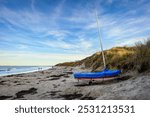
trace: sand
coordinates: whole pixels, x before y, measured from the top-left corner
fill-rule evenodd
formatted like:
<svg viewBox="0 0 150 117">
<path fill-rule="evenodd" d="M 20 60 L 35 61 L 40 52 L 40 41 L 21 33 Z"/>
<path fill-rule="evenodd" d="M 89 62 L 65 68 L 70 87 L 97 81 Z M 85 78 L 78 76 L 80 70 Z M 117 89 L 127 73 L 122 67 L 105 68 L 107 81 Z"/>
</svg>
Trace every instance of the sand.
<svg viewBox="0 0 150 117">
<path fill-rule="evenodd" d="M 113 79 L 105 81 L 94 81 L 91 86 L 90 84 L 89 86 L 88 81 L 81 81 L 79 82 L 73 78 L 73 72 L 89 71 L 91 70 L 86 69 L 82 69 L 82 67 L 55 67 L 44 71 L 40 71 L 31 73 L 27 73 L 14 75 L 2 76 L 0 78 L 0 99 L 3 100 L 107 100 L 133 100 L 137 99 L 139 100 L 143 99 L 145 100 L 150 99 L 150 74 L 149 72 L 141 74 L 133 73 L 128 73 L 124 74 L 118 79 Z"/>
</svg>

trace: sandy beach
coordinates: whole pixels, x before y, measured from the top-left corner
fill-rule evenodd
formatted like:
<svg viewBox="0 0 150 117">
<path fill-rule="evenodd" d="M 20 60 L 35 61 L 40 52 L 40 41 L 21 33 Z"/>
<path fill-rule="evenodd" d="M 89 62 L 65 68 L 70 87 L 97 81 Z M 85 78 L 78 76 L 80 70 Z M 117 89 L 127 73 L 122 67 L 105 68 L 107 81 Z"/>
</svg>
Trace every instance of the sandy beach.
<svg viewBox="0 0 150 117">
<path fill-rule="evenodd" d="M 36 71 L 38 72 L 20 74 L 4 76 L 0 76 L 0 99 L 3 100 L 57 100 L 99 100 L 103 99 L 104 100 L 108 99 L 108 100 L 112 99 L 115 100 L 122 99 L 120 100 L 127 99 L 150 99 L 150 73 L 145 73 L 139 74 L 133 73 L 129 73 L 121 76 L 121 77 L 122 78 L 105 81 L 94 81 L 92 85 L 88 85 L 88 82 L 79 82 L 73 78 L 73 72 L 89 71 L 91 71 L 86 69 L 82 69 L 82 67 L 55 67 L 50 69 L 42 71 Z"/>
</svg>

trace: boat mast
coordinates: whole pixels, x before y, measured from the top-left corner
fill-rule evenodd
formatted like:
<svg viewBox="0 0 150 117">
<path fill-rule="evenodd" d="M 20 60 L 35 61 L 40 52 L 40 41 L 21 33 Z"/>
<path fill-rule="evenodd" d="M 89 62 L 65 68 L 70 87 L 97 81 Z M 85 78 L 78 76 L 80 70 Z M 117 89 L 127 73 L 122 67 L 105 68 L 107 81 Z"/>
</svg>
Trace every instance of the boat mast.
<svg viewBox="0 0 150 117">
<path fill-rule="evenodd" d="M 98 18 L 97 11 L 95 9 L 95 13 L 97 25 L 99 35 L 100 45 L 102 53 L 103 60 L 104 66 L 104 68 L 106 68 L 106 64 L 105 57 L 103 49 L 102 40 L 102 35 L 100 27 L 99 19 Z"/>
</svg>

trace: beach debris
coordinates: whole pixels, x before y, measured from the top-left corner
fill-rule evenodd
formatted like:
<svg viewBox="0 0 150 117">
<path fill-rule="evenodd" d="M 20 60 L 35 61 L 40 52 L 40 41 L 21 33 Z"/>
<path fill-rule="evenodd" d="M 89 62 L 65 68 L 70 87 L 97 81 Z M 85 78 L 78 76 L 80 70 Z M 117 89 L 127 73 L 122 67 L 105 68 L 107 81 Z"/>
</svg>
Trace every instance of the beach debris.
<svg viewBox="0 0 150 117">
<path fill-rule="evenodd" d="M 23 90 L 16 93 L 16 99 L 19 98 L 23 98 L 24 96 L 25 95 L 29 94 L 33 94 L 37 93 L 37 89 L 35 88 L 31 88 L 28 90 Z"/>
<path fill-rule="evenodd" d="M 4 100 L 12 97 L 14 96 L 6 96 L 2 95 L 4 96 L 0 96 L 0 100 Z"/>
<path fill-rule="evenodd" d="M 59 77 L 67 75 L 65 74 L 60 74 L 56 75 L 52 75 L 49 77 Z"/>
</svg>

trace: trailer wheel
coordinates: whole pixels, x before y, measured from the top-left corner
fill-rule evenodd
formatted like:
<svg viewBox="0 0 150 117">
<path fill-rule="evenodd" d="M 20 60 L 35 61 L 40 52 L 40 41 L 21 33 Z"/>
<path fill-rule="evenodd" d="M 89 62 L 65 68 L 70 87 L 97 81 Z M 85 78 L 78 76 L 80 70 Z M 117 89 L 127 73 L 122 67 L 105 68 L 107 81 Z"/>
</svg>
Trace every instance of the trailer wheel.
<svg viewBox="0 0 150 117">
<path fill-rule="evenodd" d="M 89 81 L 89 85 L 93 84 L 92 83 L 92 81 Z"/>
</svg>

